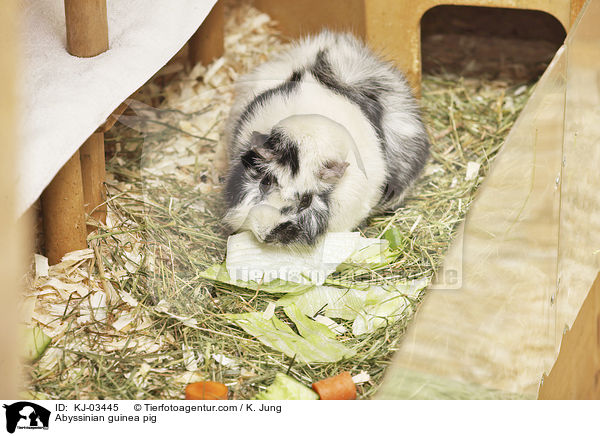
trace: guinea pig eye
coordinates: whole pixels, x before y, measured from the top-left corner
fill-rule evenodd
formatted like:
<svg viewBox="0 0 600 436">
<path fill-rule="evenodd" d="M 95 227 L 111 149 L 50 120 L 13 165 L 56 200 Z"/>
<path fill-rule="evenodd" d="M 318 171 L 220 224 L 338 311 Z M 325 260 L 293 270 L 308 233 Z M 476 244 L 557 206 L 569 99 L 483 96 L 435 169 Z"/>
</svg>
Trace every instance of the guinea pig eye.
<svg viewBox="0 0 600 436">
<path fill-rule="evenodd" d="M 298 212 L 302 211 L 309 207 L 311 205 L 313 197 L 312 194 L 304 194 L 301 199 L 299 205 Z"/>
<path fill-rule="evenodd" d="M 267 174 L 261 179 L 260 184 L 260 189 L 263 193 L 267 191 L 273 183 L 274 181 L 273 177 L 271 175 Z"/>
</svg>

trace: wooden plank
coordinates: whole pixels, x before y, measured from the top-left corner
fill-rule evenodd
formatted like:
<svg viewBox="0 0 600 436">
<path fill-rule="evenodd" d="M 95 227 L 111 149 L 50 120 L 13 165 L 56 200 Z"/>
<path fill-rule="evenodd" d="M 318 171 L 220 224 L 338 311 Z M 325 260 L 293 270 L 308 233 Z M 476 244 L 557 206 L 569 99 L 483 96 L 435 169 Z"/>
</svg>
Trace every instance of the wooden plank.
<svg viewBox="0 0 600 436">
<path fill-rule="evenodd" d="M 382 53 L 405 73 L 412 87 L 418 92 L 420 88 L 421 76 L 421 59 L 420 24 L 422 16 L 431 8 L 441 5 L 496 7 L 519 9 L 528 9 L 544 11 L 557 18 L 565 28 L 569 29 L 570 19 L 570 0 L 417 0 L 365 0 L 365 36 L 371 46 Z"/>
<path fill-rule="evenodd" d="M 0 26 L 2 33 L 0 40 L 0 93 L 2 100 L 0 107 L 0 195 L 2 207 L 0 211 L 0 282 L 0 400 L 13 399 L 17 397 L 18 382 L 20 377 L 17 356 L 17 325 L 16 310 L 21 278 L 24 270 L 23 254 L 28 248 L 23 237 L 23 228 L 15 223 L 16 209 L 16 191 L 14 182 L 16 177 L 16 161 L 17 139 L 16 128 L 19 124 L 17 117 L 16 77 L 17 73 L 17 6 L 15 0 L 3 0 L 0 10 Z"/>
<path fill-rule="evenodd" d="M 294 1 L 268 0 L 254 0 L 255 6 L 268 14 L 278 22 L 280 28 L 286 37 L 295 38 L 318 32 L 324 28 L 328 28 L 338 31 L 349 31 L 361 37 L 365 37 L 364 7 L 365 0 L 300 0 Z"/>
<path fill-rule="evenodd" d="M 558 357 L 549 375 L 544 378 L 539 390 L 538 399 L 600 399 L 600 273 L 599 273 L 588 294 L 571 329 L 564 334 Z"/>
<path fill-rule="evenodd" d="M 571 0 L 570 17 L 570 25 L 571 27 L 574 23 L 587 0 Z"/>
<path fill-rule="evenodd" d="M 560 176 L 561 201 L 560 214 L 560 229 L 557 288 L 556 337 L 560 338 L 565 328 L 572 324 L 600 268 L 600 216 L 597 212 L 600 208 L 598 189 L 600 185 L 600 146 L 600 116 L 598 112 L 600 105 L 599 75 L 600 71 L 600 26 L 600 1 L 594 0 L 585 5 L 584 15 L 569 34 L 567 39 L 566 104 L 564 125 L 563 164 Z"/>
<path fill-rule="evenodd" d="M 559 338 L 555 337 L 556 289 L 560 193 L 555 179 L 561 170 L 566 60 L 565 51 L 561 50 L 544 75 L 512 130 L 470 209 L 462 232 L 454 241 L 436 278 L 406 335 L 389 369 L 384 383 L 393 383 L 395 372 L 411 370 L 463 383 L 536 397 L 541 375 L 554 364 Z"/>
<path fill-rule="evenodd" d="M 542 374 L 553 371 L 540 391 L 540 398 L 596 398 L 600 381 L 598 350 L 598 303 L 595 296 L 588 296 L 589 286 L 600 269 L 600 197 L 596 194 L 600 181 L 600 116 L 597 109 L 600 105 L 600 52 L 599 39 L 600 1 L 594 0 L 585 5 L 581 18 L 569 33 L 566 43 L 544 75 L 512 130 L 468 214 L 463 233 L 453 244 L 432 290 L 428 294 L 389 371 L 388 380 L 398 371 L 416 370 L 438 377 L 504 391 L 537 395 Z M 447 280 L 451 271 L 458 272 L 459 287 Z M 570 327 L 571 331 L 563 339 L 563 332 Z"/>
<path fill-rule="evenodd" d="M 405 73 L 411 86 L 418 92 L 420 88 L 421 72 L 421 31 L 420 24 L 423 14 L 428 10 L 439 5 L 480 6 L 540 10 L 556 17 L 563 25 L 565 29 L 569 29 L 571 9 L 569 0 L 388 0 L 300 0 L 292 2 L 283 2 L 279 0 L 254 0 L 255 5 L 279 22 L 279 26 L 286 37 L 295 38 L 319 31 L 325 27 L 340 31 L 348 31 L 366 39 L 372 48 L 394 63 Z M 572 0 L 577 3 L 583 0 Z"/>
<path fill-rule="evenodd" d="M 59 262 L 65 253 L 87 247 L 86 236 L 87 238 L 84 210 L 84 199 L 79 151 L 77 151 L 61 169 L 42 194 L 42 201 L 44 229 L 46 244 L 46 254 L 51 265 Z"/>
<path fill-rule="evenodd" d="M 189 58 L 192 66 L 199 62 L 205 65 L 210 64 L 213 60 L 222 56 L 224 52 L 224 4 L 222 0 L 218 0 L 209 14 L 191 38 L 189 42 Z"/>
<path fill-rule="evenodd" d="M 393 379 L 388 377 L 377 393 L 377 399 L 384 400 L 402 399 L 411 400 L 499 400 L 524 399 L 536 399 L 532 394 L 527 395 L 519 393 L 509 392 L 487 388 L 483 386 L 454 380 L 405 368 L 392 372 Z"/>
</svg>

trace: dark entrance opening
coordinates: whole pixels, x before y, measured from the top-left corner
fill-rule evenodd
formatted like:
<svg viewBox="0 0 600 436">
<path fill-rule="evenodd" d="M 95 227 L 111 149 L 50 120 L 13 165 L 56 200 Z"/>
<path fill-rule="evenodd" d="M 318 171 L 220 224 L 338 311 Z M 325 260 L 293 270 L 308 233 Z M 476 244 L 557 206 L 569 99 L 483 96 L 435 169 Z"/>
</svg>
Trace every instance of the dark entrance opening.
<svg viewBox="0 0 600 436">
<path fill-rule="evenodd" d="M 511 82 L 521 82 L 535 80 L 541 75 L 564 40 L 566 33 L 560 22 L 552 16 L 541 11 L 465 6 L 438 6 L 428 11 L 421 20 L 422 66 L 424 74 L 441 74 L 445 73 L 466 77 L 474 77 Z"/>
</svg>

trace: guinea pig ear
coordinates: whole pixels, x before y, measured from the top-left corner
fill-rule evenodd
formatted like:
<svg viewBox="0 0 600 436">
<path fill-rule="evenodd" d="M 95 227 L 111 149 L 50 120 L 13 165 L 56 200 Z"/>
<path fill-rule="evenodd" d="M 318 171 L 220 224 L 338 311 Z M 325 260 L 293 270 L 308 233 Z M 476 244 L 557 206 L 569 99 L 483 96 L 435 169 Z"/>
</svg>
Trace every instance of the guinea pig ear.
<svg viewBox="0 0 600 436">
<path fill-rule="evenodd" d="M 261 158 L 266 161 L 273 160 L 275 157 L 274 153 L 265 146 L 269 136 L 253 130 L 250 140 L 251 144 L 251 150 L 255 153 Z"/>
<path fill-rule="evenodd" d="M 272 150 L 270 150 L 264 147 L 253 147 L 251 150 L 259 156 L 262 160 L 266 161 L 270 161 L 274 160 L 276 156 L 275 155 Z"/>
<path fill-rule="evenodd" d="M 324 165 L 319 171 L 318 176 L 321 180 L 327 183 L 337 183 L 343 176 L 350 163 L 343 161 L 327 161 Z"/>
<path fill-rule="evenodd" d="M 266 143 L 268 139 L 268 135 L 255 131 L 253 131 L 250 140 L 252 148 L 253 147 L 261 147 Z"/>
</svg>

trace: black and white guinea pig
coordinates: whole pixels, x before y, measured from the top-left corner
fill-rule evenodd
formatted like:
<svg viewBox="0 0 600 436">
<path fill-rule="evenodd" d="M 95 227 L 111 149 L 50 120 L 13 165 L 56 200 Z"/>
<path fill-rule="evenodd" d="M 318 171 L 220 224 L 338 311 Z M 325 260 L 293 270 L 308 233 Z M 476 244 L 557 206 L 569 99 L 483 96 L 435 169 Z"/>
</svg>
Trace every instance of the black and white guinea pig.
<svg viewBox="0 0 600 436">
<path fill-rule="evenodd" d="M 318 35 L 301 40 L 289 50 L 256 68 L 237 82 L 235 99 L 226 128 L 230 165 L 225 191 L 228 209 L 224 219 L 233 231 L 250 229 L 257 239 L 267 243 L 313 245 L 325 232 L 351 231 L 375 209 L 398 206 L 407 189 L 422 170 L 429 153 L 429 140 L 421 118 L 418 106 L 403 75 L 390 64 L 379 59 L 361 42 L 351 35 L 325 31 Z"/>
</svg>

